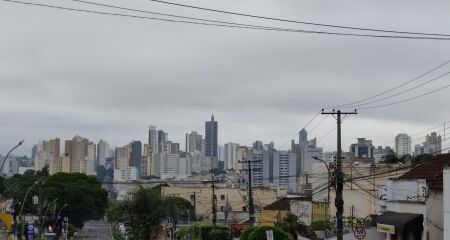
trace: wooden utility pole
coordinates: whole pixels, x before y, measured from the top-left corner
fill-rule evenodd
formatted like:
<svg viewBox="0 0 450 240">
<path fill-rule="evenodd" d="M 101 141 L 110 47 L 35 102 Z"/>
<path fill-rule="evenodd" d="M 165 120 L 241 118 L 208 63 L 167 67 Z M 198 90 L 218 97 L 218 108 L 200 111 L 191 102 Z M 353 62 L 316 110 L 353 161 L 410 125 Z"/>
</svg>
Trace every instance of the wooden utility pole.
<svg viewBox="0 0 450 240">
<path fill-rule="evenodd" d="M 335 184 L 336 188 L 336 196 L 335 200 L 336 212 L 336 220 L 337 240 L 343 240 L 343 212 L 344 208 L 343 193 L 343 177 L 341 160 L 342 160 L 341 136 L 341 124 L 342 122 L 341 115 L 357 114 L 356 108 L 354 112 L 342 112 L 338 109 L 337 111 L 333 109 L 332 112 L 325 112 L 322 108 L 322 114 L 329 114 L 333 116 L 337 121 L 337 150 L 335 178 L 336 178 Z"/>
<path fill-rule="evenodd" d="M 261 162 L 261 160 L 245 160 L 241 162 L 247 163 L 247 168 L 246 170 L 248 174 L 248 196 L 249 216 L 249 220 L 250 226 L 253 226 L 255 222 L 255 209 L 253 197 L 252 186 L 252 170 L 254 171 L 257 169 L 252 169 L 252 163 L 259 162 Z"/>
</svg>

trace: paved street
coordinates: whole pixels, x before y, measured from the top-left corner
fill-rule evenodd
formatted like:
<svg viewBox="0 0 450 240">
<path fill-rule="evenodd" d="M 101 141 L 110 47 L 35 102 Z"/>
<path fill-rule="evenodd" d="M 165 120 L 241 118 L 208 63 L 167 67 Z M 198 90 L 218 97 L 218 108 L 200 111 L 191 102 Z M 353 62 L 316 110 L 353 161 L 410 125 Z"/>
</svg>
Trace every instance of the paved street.
<svg viewBox="0 0 450 240">
<path fill-rule="evenodd" d="M 74 239 L 88 239 L 93 240 L 91 239 L 102 240 L 112 240 L 112 239 L 109 227 L 106 221 L 100 220 L 98 221 L 92 221 L 86 222 L 82 230 L 78 231 L 78 232 Z"/>
</svg>

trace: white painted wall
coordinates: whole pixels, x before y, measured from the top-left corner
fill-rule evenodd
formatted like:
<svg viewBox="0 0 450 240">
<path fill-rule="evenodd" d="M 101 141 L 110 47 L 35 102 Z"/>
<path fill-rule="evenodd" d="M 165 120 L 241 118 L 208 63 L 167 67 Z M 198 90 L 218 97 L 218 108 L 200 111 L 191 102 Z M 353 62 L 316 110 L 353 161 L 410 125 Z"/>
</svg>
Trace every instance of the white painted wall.
<svg viewBox="0 0 450 240">
<path fill-rule="evenodd" d="M 450 239 L 450 169 L 445 169 L 443 173 L 443 179 L 444 183 L 443 192 L 443 201 L 444 207 L 443 205 L 444 211 L 444 226 L 444 239 Z"/>
</svg>

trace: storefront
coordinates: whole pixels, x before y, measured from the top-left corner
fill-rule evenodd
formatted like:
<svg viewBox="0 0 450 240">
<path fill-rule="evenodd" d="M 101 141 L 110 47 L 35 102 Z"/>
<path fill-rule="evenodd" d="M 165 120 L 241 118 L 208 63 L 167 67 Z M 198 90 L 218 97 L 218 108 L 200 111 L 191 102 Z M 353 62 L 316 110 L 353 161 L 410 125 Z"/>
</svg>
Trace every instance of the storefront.
<svg viewBox="0 0 450 240">
<path fill-rule="evenodd" d="M 423 228 L 423 214 L 403 213 L 389 211 L 384 213 L 377 217 L 377 231 L 380 232 L 387 234 L 386 240 L 421 240 L 422 236 Z"/>
</svg>

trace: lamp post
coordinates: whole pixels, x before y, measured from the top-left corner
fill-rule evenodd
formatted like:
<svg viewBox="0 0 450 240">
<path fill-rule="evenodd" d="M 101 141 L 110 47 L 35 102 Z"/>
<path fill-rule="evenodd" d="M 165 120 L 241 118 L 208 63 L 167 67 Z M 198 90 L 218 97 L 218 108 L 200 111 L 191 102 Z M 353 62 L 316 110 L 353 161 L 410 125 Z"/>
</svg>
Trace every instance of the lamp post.
<svg viewBox="0 0 450 240">
<path fill-rule="evenodd" d="M 15 150 L 18 147 L 25 141 L 23 140 L 21 141 L 8 152 L 0 168 L 0 174 L 3 175 L 2 172 L 4 165 L 11 152 Z"/>
<path fill-rule="evenodd" d="M 49 209 L 53 203 L 54 205 L 58 199 L 54 199 L 52 202 L 47 205 L 47 208 L 44 215 L 42 217 L 41 223 L 40 225 L 39 234 L 41 237 L 42 240 L 42 235 L 44 222 Z"/>
<path fill-rule="evenodd" d="M 56 225 L 61 213 L 62 209 L 63 209 L 69 205 L 67 203 L 63 205 L 60 209 L 53 225 L 55 230 L 56 230 Z"/>
<path fill-rule="evenodd" d="M 312 158 L 316 160 L 320 161 L 325 164 L 326 167 L 328 172 L 328 188 L 327 188 L 328 190 L 327 201 L 330 202 L 330 183 L 331 175 L 330 170 L 328 165 L 324 160 L 317 157 L 318 156 L 313 156 Z"/>
<path fill-rule="evenodd" d="M 40 181 L 35 181 L 37 182 L 34 182 L 32 186 L 28 188 L 28 189 L 25 195 L 23 200 L 22 201 L 21 208 L 19 214 L 18 220 L 22 223 L 22 233 L 20 234 L 23 234 L 23 222 L 20 221 L 22 221 L 21 218 L 22 213 L 24 205 L 25 205 L 25 201 L 28 195 L 32 188 L 38 184 L 39 182 Z M 15 235 L 16 233 L 18 231 L 15 231 Z M 15 238 L 17 237 L 16 235 Z"/>
</svg>

